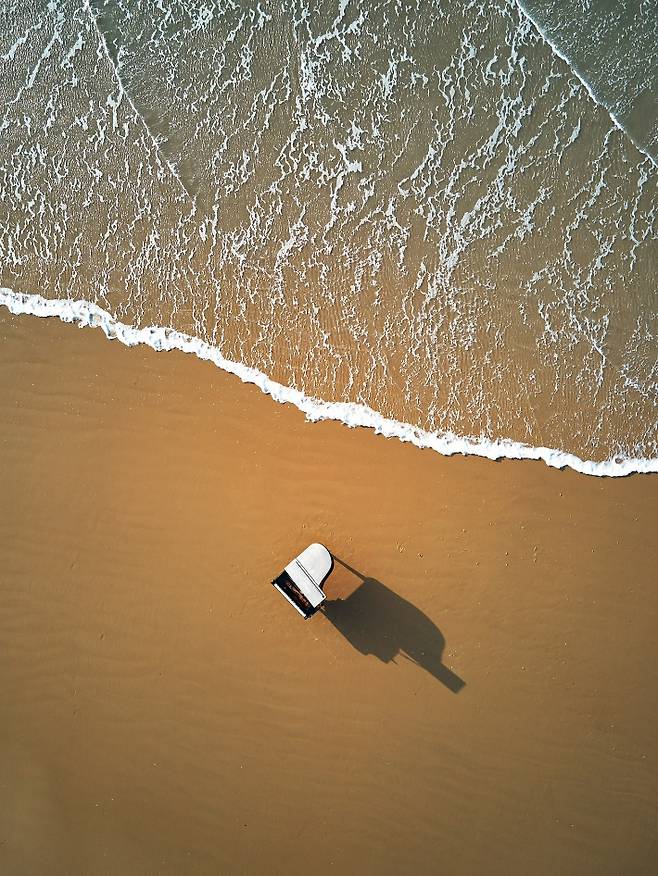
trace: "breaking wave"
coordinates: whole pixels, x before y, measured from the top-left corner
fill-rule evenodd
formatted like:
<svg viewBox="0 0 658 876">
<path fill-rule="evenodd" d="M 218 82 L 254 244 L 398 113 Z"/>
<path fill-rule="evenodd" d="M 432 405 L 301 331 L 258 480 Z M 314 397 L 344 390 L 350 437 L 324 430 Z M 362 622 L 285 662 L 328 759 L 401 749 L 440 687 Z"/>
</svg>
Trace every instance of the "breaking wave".
<svg viewBox="0 0 658 876">
<path fill-rule="evenodd" d="M 658 87 L 658 16 L 655 3 L 635 0 L 624 0 L 611 6 L 603 0 L 581 0 L 577 8 L 568 0 L 517 0 L 519 8 L 530 20 L 558 57 L 565 61 L 580 80 L 593 101 L 606 108 L 612 121 L 654 165 L 658 165 L 658 107 L 655 100 Z"/>
</svg>

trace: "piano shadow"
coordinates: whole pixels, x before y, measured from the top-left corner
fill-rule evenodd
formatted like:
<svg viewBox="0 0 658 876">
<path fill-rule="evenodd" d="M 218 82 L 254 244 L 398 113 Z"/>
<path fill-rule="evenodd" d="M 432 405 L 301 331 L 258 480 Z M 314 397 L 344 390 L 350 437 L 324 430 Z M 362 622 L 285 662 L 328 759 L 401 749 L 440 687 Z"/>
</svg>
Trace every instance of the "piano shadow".
<svg viewBox="0 0 658 876">
<path fill-rule="evenodd" d="M 328 601 L 323 604 L 322 611 L 327 619 L 350 643 L 354 648 L 364 655 L 371 654 L 387 664 L 399 654 L 417 664 L 454 693 L 458 693 L 465 685 L 464 681 L 441 662 L 446 639 L 436 625 L 423 612 L 376 579 L 364 576 L 335 556 L 335 560 L 362 579 L 362 583 L 347 599 Z"/>
</svg>

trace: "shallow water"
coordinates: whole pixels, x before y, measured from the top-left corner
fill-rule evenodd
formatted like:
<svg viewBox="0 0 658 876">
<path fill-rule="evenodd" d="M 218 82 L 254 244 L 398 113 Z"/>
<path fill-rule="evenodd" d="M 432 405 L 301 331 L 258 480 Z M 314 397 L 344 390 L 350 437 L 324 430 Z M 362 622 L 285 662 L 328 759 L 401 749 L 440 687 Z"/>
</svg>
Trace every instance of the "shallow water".
<svg viewBox="0 0 658 876">
<path fill-rule="evenodd" d="M 546 41 L 520 7 L 504 0 L 484 3 L 294 3 L 291 13 L 271 3 L 79 3 L 73 1 L 5 5 L 0 45 L 3 141 L 0 168 L 0 284 L 16 293 L 89 301 L 128 325 L 172 327 L 217 347 L 225 358 L 253 368 L 309 397 L 363 405 L 385 418 L 482 448 L 503 440 L 516 456 L 519 444 L 562 451 L 585 461 L 656 459 L 656 178 L 650 121 L 625 133 L 620 97 L 602 95 L 615 120 Z M 530 10 L 563 55 L 573 50 L 581 79 L 591 69 L 595 94 L 601 66 L 577 54 L 551 6 L 539 14 L 535 3 Z M 639 104 L 651 93 L 652 54 L 633 90 Z M 650 46 L 653 17 L 644 8 L 634 20 Z"/>
</svg>

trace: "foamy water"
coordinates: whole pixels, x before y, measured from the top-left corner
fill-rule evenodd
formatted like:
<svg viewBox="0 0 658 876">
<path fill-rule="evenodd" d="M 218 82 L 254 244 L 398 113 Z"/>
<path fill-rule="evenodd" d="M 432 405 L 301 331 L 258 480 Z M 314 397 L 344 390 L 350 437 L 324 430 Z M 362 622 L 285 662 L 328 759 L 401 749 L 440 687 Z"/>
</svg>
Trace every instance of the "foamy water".
<svg viewBox="0 0 658 876">
<path fill-rule="evenodd" d="M 14 310 L 101 326 L 110 337 L 196 353 L 301 409 L 312 419 L 331 417 L 445 452 L 532 458 L 598 475 L 658 470 L 656 255 L 656 177 L 651 119 L 644 130 L 637 112 L 651 86 L 651 57 L 625 109 L 620 87 L 603 97 L 597 83 L 587 84 L 581 56 L 577 77 L 566 60 L 570 46 L 563 29 L 540 23 L 553 46 L 515 3 L 295 3 L 290 11 L 272 3 L 152 3 L 55 2 L 6 6 L 1 34 L 0 277 L 2 303 Z"/>
</svg>

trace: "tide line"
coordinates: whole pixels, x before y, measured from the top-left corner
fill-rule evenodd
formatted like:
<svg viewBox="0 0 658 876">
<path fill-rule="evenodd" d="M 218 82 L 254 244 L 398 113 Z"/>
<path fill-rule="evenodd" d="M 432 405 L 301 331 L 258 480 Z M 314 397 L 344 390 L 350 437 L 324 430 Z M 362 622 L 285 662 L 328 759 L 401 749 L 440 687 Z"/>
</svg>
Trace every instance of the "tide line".
<svg viewBox="0 0 658 876">
<path fill-rule="evenodd" d="M 445 456 L 460 455 L 481 457 L 492 460 L 509 459 L 541 460 L 550 467 L 558 469 L 570 468 L 582 474 L 606 477 L 621 477 L 636 473 L 658 472 L 658 459 L 632 458 L 616 458 L 601 462 L 584 460 L 577 456 L 557 449 L 533 446 L 507 439 L 490 440 L 485 438 L 464 437 L 449 433 L 430 433 L 411 424 L 387 418 L 363 404 L 323 400 L 309 396 L 298 390 L 278 383 L 259 370 L 224 357 L 219 349 L 201 340 L 168 327 L 152 326 L 139 329 L 120 322 L 100 307 L 85 300 L 49 299 L 37 294 L 20 293 L 0 286 L 0 304 L 16 315 L 58 318 L 63 322 L 101 329 L 109 340 L 117 339 L 127 347 L 145 345 L 156 351 L 176 350 L 194 355 L 239 378 L 242 382 L 254 385 L 278 402 L 291 404 L 303 412 L 310 422 L 329 420 L 341 422 L 350 427 L 368 428 L 381 435 L 435 451 Z"/>
</svg>

